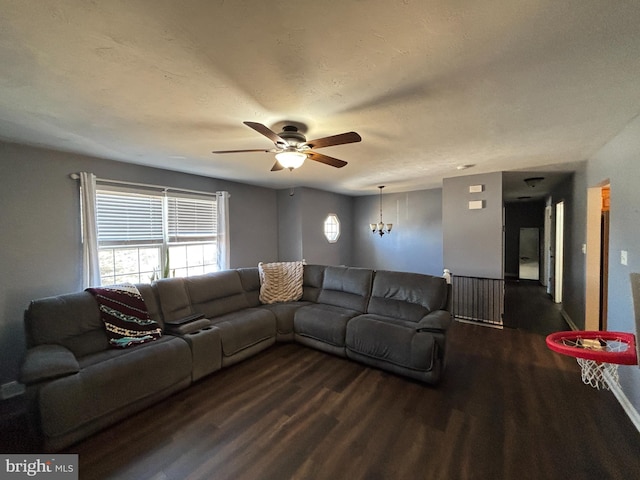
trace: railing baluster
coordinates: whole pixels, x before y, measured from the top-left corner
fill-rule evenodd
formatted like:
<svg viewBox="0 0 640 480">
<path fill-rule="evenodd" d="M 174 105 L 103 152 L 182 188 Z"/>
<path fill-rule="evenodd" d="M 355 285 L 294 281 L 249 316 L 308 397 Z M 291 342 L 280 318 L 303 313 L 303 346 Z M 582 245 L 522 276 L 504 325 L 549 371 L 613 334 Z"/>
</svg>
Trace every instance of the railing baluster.
<svg viewBox="0 0 640 480">
<path fill-rule="evenodd" d="M 458 319 L 478 323 L 483 323 L 495 326 L 503 326 L 504 298 L 504 280 L 480 277 L 470 277 L 453 275 L 452 288 L 452 315 Z"/>
</svg>

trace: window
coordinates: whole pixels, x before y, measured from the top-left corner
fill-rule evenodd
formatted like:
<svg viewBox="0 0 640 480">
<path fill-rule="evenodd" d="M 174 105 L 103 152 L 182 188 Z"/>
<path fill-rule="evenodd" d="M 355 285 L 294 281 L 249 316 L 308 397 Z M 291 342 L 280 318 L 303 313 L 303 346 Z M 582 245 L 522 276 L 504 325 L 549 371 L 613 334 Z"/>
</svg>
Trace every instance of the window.
<svg viewBox="0 0 640 480">
<path fill-rule="evenodd" d="M 168 209 L 168 239 L 171 276 L 188 276 L 202 274 L 217 270 L 216 260 L 217 256 L 215 239 L 216 235 L 217 215 L 215 201 L 208 200 L 173 197 L 167 199 Z"/>
<path fill-rule="evenodd" d="M 324 234 L 327 239 L 330 243 L 336 243 L 340 235 L 340 223 L 338 218 L 336 214 L 330 213 L 326 218 L 324 222 Z"/>
<path fill-rule="evenodd" d="M 145 192 L 99 186 L 96 193 L 98 243 L 101 284 L 107 285 L 125 282 L 138 283 L 147 283 L 158 278 L 191 276 L 218 270 L 217 259 L 217 210 L 216 199 L 161 192 Z"/>
</svg>

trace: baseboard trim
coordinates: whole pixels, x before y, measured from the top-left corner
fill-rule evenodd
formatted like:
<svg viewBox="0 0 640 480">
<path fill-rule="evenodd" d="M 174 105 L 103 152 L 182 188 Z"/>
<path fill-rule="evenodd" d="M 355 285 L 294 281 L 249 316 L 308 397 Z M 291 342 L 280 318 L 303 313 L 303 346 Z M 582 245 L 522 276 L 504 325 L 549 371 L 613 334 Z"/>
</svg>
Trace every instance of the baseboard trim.
<svg viewBox="0 0 640 480">
<path fill-rule="evenodd" d="M 458 322 L 472 325 L 476 325 L 491 328 L 503 330 L 504 329 L 504 325 L 503 324 L 499 324 L 479 321 L 468 320 L 463 318 L 457 317 L 454 316 L 453 319 Z"/>
<path fill-rule="evenodd" d="M 564 309 L 563 308 L 560 310 L 562 316 L 570 328 L 574 331 L 579 330 L 579 329 L 575 323 Z"/>
<path fill-rule="evenodd" d="M 611 376 L 606 370 L 603 374 L 608 385 L 611 391 L 627 415 L 640 434 L 640 414 L 629 400 L 620 386 Z M 561 313 L 564 319 L 572 330 L 575 331 L 580 330 L 564 309 L 561 309 Z"/>
<path fill-rule="evenodd" d="M 640 414 L 629 400 L 620 386 L 611 376 L 608 372 L 604 371 L 604 376 L 611 391 L 623 409 L 640 434 Z"/>
</svg>

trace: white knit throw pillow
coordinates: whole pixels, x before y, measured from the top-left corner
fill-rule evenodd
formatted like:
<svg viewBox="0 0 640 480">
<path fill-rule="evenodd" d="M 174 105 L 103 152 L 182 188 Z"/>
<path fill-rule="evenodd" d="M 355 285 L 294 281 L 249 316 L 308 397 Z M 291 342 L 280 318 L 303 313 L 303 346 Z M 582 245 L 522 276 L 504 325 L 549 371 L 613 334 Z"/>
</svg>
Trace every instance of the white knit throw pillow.
<svg viewBox="0 0 640 480">
<path fill-rule="evenodd" d="M 263 304 L 269 304 L 281 302 L 286 302 L 299 300 L 302 296 L 303 292 L 303 270 L 304 264 L 301 260 L 294 262 L 284 262 L 264 263 L 260 262 L 258 265 L 261 284 L 259 298 Z"/>
</svg>

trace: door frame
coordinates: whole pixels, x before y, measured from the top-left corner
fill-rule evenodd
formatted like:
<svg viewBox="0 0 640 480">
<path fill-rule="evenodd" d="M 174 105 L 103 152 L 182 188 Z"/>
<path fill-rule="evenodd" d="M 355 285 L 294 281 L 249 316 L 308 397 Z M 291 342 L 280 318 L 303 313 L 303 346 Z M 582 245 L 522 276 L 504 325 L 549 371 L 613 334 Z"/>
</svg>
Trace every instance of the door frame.
<svg viewBox="0 0 640 480">
<path fill-rule="evenodd" d="M 555 206 L 555 252 L 554 285 L 553 298 L 555 303 L 562 303 L 563 289 L 563 276 L 564 254 L 564 201 L 559 201 Z"/>
<path fill-rule="evenodd" d="M 544 221 L 543 262 L 543 270 L 541 282 L 544 287 L 545 285 L 547 294 L 551 294 L 551 286 L 552 268 L 551 266 L 553 258 L 552 233 L 552 227 L 553 209 L 551 205 L 547 204 L 545 207 L 544 216 L 545 214 Z"/>
<path fill-rule="evenodd" d="M 587 188 L 587 214 L 586 237 L 585 268 L 585 330 L 600 330 L 600 314 L 601 310 L 600 299 L 601 285 L 603 274 L 601 267 L 601 245 L 602 240 L 601 223 L 602 201 L 602 188 L 611 184 L 607 178 L 595 186 Z"/>
</svg>

